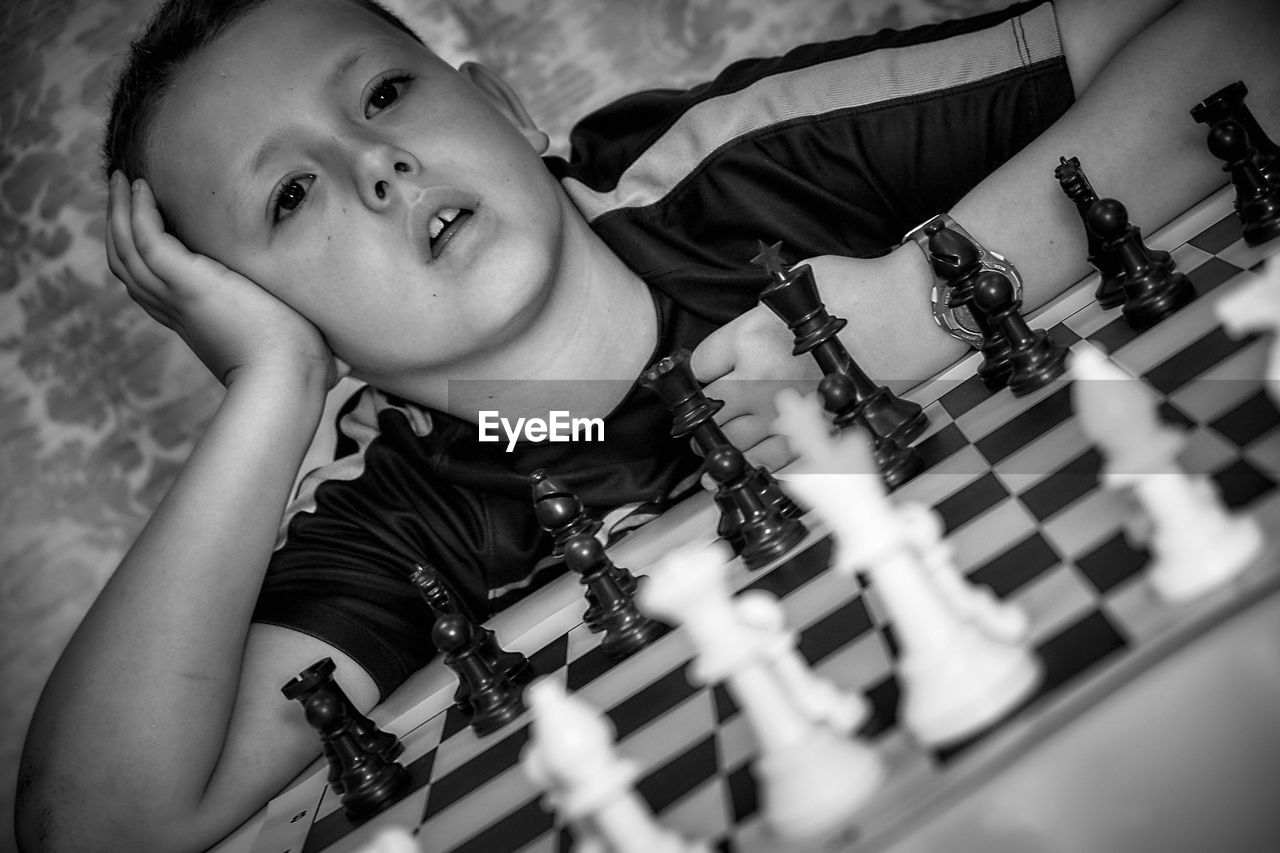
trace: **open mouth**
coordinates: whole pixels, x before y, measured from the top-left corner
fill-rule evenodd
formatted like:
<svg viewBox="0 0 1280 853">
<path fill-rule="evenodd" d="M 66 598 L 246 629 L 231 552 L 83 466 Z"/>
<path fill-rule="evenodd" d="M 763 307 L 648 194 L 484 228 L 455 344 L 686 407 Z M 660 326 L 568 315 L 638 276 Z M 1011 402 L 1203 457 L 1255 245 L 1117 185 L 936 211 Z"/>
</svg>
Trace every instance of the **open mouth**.
<svg viewBox="0 0 1280 853">
<path fill-rule="evenodd" d="M 428 228 L 429 244 L 432 259 L 438 258 L 446 245 L 458 231 L 470 218 L 473 214 L 472 210 L 460 208 L 445 208 L 434 214 Z"/>
</svg>

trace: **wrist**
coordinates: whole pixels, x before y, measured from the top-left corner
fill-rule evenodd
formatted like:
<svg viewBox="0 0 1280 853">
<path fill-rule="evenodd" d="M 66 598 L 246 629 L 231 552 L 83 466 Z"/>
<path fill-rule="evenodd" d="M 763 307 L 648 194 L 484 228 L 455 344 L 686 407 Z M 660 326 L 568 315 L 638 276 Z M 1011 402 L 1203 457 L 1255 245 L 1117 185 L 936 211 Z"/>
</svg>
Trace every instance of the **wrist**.
<svg viewBox="0 0 1280 853">
<path fill-rule="evenodd" d="M 233 368 L 226 373 L 223 380 L 228 389 L 238 384 L 271 385 L 280 390 L 293 389 L 293 393 L 312 394 L 323 397 L 337 380 L 336 369 L 333 358 L 301 353 L 290 352 L 282 357 L 263 359 Z"/>
<path fill-rule="evenodd" d="M 304 419 L 312 414 L 318 418 L 329 389 L 333 383 L 333 366 L 320 360 L 300 357 L 286 362 L 275 361 L 268 363 L 243 366 L 228 373 L 225 382 L 229 394 L 237 396 L 251 396 L 273 401 L 274 405 L 285 407 Z"/>
<path fill-rule="evenodd" d="M 928 295 L 935 282 L 935 276 L 926 255 L 913 241 L 907 240 L 890 252 L 886 259 L 890 274 L 897 287 L 916 293 Z"/>
<path fill-rule="evenodd" d="M 969 282 L 980 272 L 997 271 L 1012 282 L 1016 299 L 1022 298 L 1022 281 L 1017 269 L 1008 259 L 978 242 L 963 226 L 947 213 L 932 216 L 905 235 L 899 249 L 917 249 L 929 277 L 928 295 L 933 321 L 950 336 L 973 347 L 982 346 L 984 337 L 979 323 L 973 315 L 968 298 L 960 298 L 956 286 Z"/>
</svg>

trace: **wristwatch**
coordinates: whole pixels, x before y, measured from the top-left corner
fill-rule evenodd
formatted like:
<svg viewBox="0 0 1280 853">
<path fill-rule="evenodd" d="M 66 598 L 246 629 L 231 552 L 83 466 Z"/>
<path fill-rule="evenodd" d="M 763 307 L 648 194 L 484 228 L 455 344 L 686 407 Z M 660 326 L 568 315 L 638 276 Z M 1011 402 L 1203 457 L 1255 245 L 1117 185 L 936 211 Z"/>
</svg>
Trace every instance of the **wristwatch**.
<svg viewBox="0 0 1280 853">
<path fill-rule="evenodd" d="M 968 305 L 953 305 L 950 297 L 951 283 L 939 277 L 934 269 L 932 256 L 929 250 L 929 236 L 925 231 L 936 222 L 957 233 L 972 244 L 977 250 L 979 262 L 979 271 L 993 270 L 1005 275 L 1013 283 L 1016 299 L 1022 299 L 1022 281 L 1016 267 L 1003 256 L 983 246 L 948 214 L 943 213 L 932 217 L 909 231 L 901 243 L 913 241 L 922 249 L 934 279 L 930 292 L 932 315 L 936 323 L 953 337 L 976 347 L 982 346 L 984 336 Z"/>
</svg>

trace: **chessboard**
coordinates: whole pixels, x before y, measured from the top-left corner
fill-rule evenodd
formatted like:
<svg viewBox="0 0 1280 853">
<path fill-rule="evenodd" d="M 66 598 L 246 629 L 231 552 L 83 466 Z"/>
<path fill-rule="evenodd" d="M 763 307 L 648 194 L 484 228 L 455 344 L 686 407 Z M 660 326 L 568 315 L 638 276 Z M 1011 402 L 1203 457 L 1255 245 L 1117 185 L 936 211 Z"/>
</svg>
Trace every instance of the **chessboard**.
<svg viewBox="0 0 1280 853">
<path fill-rule="evenodd" d="M 1208 474 L 1231 508 L 1257 517 L 1270 540 L 1262 558 L 1228 587 L 1185 606 L 1162 603 L 1143 576 L 1150 555 L 1128 535 L 1137 511 L 1132 499 L 1099 483 L 1102 461 L 1073 415 L 1069 377 L 1022 397 L 988 390 L 974 373 L 977 356 L 964 360 L 908 396 L 925 407 L 931 425 L 918 443 L 926 470 L 894 492 L 894 499 L 927 502 L 941 517 L 962 573 L 1030 615 L 1033 648 L 1044 668 L 1044 681 L 1030 700 L 991 729 L 946 749 L 922 747 L 898 724 L 894 626 L 886 620 L 875 590 L 827 568 L 833 541 L 813 519 L 808 541 L 780 562 L 752 572 L 735 560 L 731 575 L 735 589 L 765 588 L 779 597 L 801 652 L 819 675 L 867 695 L 874 711 L 861 732 L 886 759 L 888 781 L 825 849 L 881 850 L 936 815 L 941 807 L 999 775 L 1049 737 L 1071 728 L 1089 710 L 1157 666 L 1173 663 L 1205 635 L 1276 598 L 1280 582 L 1280 415 L 1263 378 L 1271 340 L 1227 334 L 1213 308 L 1222 297 L 1256 279 L 1268 255 L 1280 252 L 1280 239 L 1255 248 L 1244 244 L 1228 186 L 1149 238 L 1150 245 L 1168 250 L 1196 287 L 1195 300 L 1148 331 L 1134 331 L 1117 310 L 1103 310 L 1093 299 L 1098 275 L 1083 281 L 1031 318 L 1065 346 L 1096 349 L 1157 393 L 1164 419 L 1183 426 L 1190 437 L 1181 461 L 1190 472 Z M 575 577 L 564 577 L 490 622 L 504 647 L 525 652 L 537 676 L 555 679 L 605 713 L 617 732 L 617 750 L 643 767 L 636 789 L 663 825 L 722 850 L 793 849 L 772 840 L 761 822 L 751 762 L 756 748 L 747 723 L 723 686 L 696 687 L 688 677 L 692 648 L 678 629 L 618 663 L 599 653 L 599 637 L 582 625 L 582 590 Z M 411 830 L 422 851 L 568 851 L 574 840 L 518 761 L 531 733 L 527 713 L 490 736 L 478 737 L 451 703 L 454 677 L 437 660 L 372 714 L 405 745 L 399 760 L 411 777 L 410 793 L 364 824 L 353 824 L 326 783 L 326 767 L 319 761 L 218 850 L 287 853 L 356 851 L 380 827 L 396 824 Z M 643 576 L 648 563 L 681 544 L 714 539 L 714 506 L 696 499 L 643 528 L 610 551 L 614 561 Z"/>
</svg>

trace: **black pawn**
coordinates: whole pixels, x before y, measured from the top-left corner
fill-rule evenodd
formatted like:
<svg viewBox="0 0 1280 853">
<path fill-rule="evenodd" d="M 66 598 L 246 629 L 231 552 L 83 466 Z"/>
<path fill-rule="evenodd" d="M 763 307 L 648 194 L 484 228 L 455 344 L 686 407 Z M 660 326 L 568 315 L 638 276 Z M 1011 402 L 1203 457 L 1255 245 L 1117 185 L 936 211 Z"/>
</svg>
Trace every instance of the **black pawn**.
<svg viewBox="0 0 1280 853">
<path fill-rule="evenodd" d="M 330 693 L 317 690 L 303 701 L 307 722 L 319 732 L 332 763 L 339 768 L 339 782 L 344 810 L 352 820 L 361 820 L 379 812 L 394 802 L 407 791 L 411 780 L 409 774 L 402 765 L 384 758 L 377 752 L 366 749 L 354 730 L 353 720 L 346 704 Z"/>
<path fill-rule="evenodd" d="M 1074 202 L 1085 229 L 1088 247 L 1088 261 L 1099 272 L 1101 279 L 1094 296 L 1101 307 L 1108 309 L 1118 307 L 1124 303 L 1123 281 L 1124 267 L 1120 257 L 1114 252 L 1107 249 L 1102 238 L 1088 226 L 1088 212 L 1098 196 L 1083 171 L 1078 158 L 1060 158 L 1060 164 L 1055 170 L 1055 176 L 1066 195 Z M 1150 249 L 1152 262 L 1172 266 L 1172 257 L 1167 251 Z"/>
<path fill-rule="evenodd" d="M 1243 126 L 1233 119 L 1225 119 L 1212 125 L 1208 137 L 1208 147 L 1214 156 L 1226 162 L 1223 170 L 1228 172 L 1236 190 L 1235 209 L 1243 224 L 1243 235 L 1247 245 L 1258 245 L 1280 235 L 1280 185 L 1271 182 L 1257 163 L 1255 156 L 1256 152 Z"/>
<path fill-rule="evenodd" d="M 601 570 L 607 573 L 610 588 L 629 599 L 633 598 L 639 585 L 639 579 L 626 568 L 616 565 L 607 556 L 599 539 L 588 534 L 579 534 L 570 538 L 565 547 L 565 563 L 570 570 L 582 576 L 586 570 L 583 560 L 587 554 L 594 560 L 589 571 Z M 588 606 L 583 615 L 583 621 L 594 634 L 605 629 L 600 623 L 601 612 L 610 606 L 609 602 L 601 603 L 586 576 L 579 579 L 587 588 L 583 594 Z M 594 545 L 586 544 L 589 539 Z"/>
<path fill-rule="evenodd" d="M 372 720 L 360 713 L 333 677 L 336 667 L 332 658 L 326 657 L 306 669 L 282 687 L 282 693 L 288 700 L 296 700 L 305 705 L 312 696 L 322 694 L 343 705 L 352 730 L 363 751 L 375 753 L 388 761 L 393 760 L 403 752 L 403 745 L 395 735 L 381 730 Z M 328 783 L 336 793 L 342 794 L 341 770 L 327 742 L 322 742 L 322 750 L 329 765 Z"/>
<path fill-rule="evenodd" d="M 1006 386 L 1012 371 L 1008 343 L 980 312 L 973 311 L 972 303 L 973 283 L 980 270 L 980 258 L 977 246 L 954 230 L 946 227 L 941 221 L 935 221 L 925 228 L 931 267 L 937 276 L 947 283 L 946 296 L 948 308 L 968 312 L 973 318 L 973 323 L 984 337 L 980 349 L 983 359 L 977 372 L 986 387 L 994 391 Z M 880 435 L 872 430 L 877 439 L 889 437 Z"/>
<path fill-rule="evenodd" d="M 1043 330 L 1032 330 L 1019 312 L 1021 301 L 1016 298 L 1013 285 L 1002 273 L 987 271 L 980 274 L 975 284 L 973 298 L 976 309 L 986 314 L 1011 344 L 1010 357 L 1014 368 L 1008 386 L 1015 396 L 1024 396 L 1048 384 L 1065 373 L 1068 348 L 1058 344 Z"/>
<path fill-rule="evenodd" d="M 1280 147 L 1270 139 L 1244 101 L 1248 91 L 1243 81 L 1236 81 L 1217 91 L 1192 108 L 1191 114 L 1195 121 L 1211 127 L 1225 119 L 1232 119 L 1244 128 L 1250 144 L 1255 150 L 1254 157 L 1257 165 L 1271 182 L 1280 183 Z"/>
<path fill-rule="evenodd" d="M 518 652 L 504 650 L 499 644 L 494 631 L 469 619 L 474 626 L 477 636 L 477 651 L 497 674 L 516 684 L 523 685 L 531 681 L 533 674 L 526 657 Z M 466 615 L 447 588 L 439 575 L 423 566 L 417 566 L 410 578 L 435 617 L 446 614 Z M 454 697 L 455 703 L 466 709 L 469 703 L 464 682 L 460 683 Z"/>
<path fill-rule="evenodd" d="M 835 425 L 842 430 L 857 426 L 870 434 L 873 442 L 873 455 L 887 487 L 892 490 L 909 480 L 921 471 L 924 465 L 923 457 L 919 450 L 875 434 L 858 412 L 852 388 L 846 377 L 838 373 L 830 373 L 819 383 L 818 391 L 826 410 L 834 416 Z"/>
<path fill-rule="evenodd" d="M 641 374 L 640 383 L 657 394 L 672 413 L 673 423 L 671 434 L 674 439 L 689 437 L 704 458 L 718 447 L 732 445 L 713 416 L 724 406 L 723 401 L 707 397 L 696 379 L 689 364 L 689 351 L 681 349 L 671 355 L 658 360 Z M 790 499 L 770 472 L 765 467 L 751 467 L 748 483 L 765 503 L 775 508 L 787 518 L 799 518 L 803 513 L 802 509 Z"/>
<path fill-rule="evenodd" d="M 772 281 L 761 293 L 758 299 L 787 324 L 794 337 L 793 355 L 812 354 L 823 373 L 840 372 L 851 380 L 866 419 L 881 434 L 893 436 L 895 440 L 908 444 L 927 428 L 927 418 L 919 405 L 896 396 L 885 386 L 878 386 L 856 363 L 837 335 L 848 321 L 829 314 L 820 297 L 811 266 L 806 263 L 785 271 L 778 265 L 776 247 L 765 251 L 761 242 L 762 252 L 755 260 L 764 265 Z"/>
<path fill-rule="evenodd" d="M 615 582 L 611 571 L 612 563 L 598 539 L 589 535 L 581 534 L 571 538 L 566 545 L 565 561 L 569 568 L 580 576 L 580 582 L 585 586 L 588 609 L 584 615 L 584 621 L 593 632 L 604 632 L 601 646 L 602 652 L 611 659 L 616 660 L 624 658 L 643 648 L 665 632 L 666 626 L 643 615 L 636 606 L 632 595 L 628 594 Z"/>
<path fill-rule="evenodd" d="M 725 445 L 710 452 L 703 461 L 707 472 L 718 485 L 715 501 L 721 510 L 721 522 L 717 531 L 743 560 L 748 569 L 758 569 L 782 557 L 802 542 L 808 531 L 799 519 L 787 517 L 760 499 L 750 482 L 750 468 L 740 451 L 731 445 Z"/>
<path fill-rule="evenodd" d="M 1115 252 L 1124 266 L 1123 288 L 1125 296 L 1122 312 L 1128 323 L 1137 330 L 1151 327 L 1195 298 L 1194 287 L 1185 275 L 1177 271 L 1172 261 L 1165 265 L 1143 242 L 1140 230 L 1129 222 L 1128 213 L 1123 204 L 1114 199 L 1104 198 L 1092 203 L 1088 215 L 1087 226 L 1102 238 L 1108 251 Z"/>
<path fill-rule="evenodd" d="M 518 717 L 524 710 L 521 688 L 497 673 L 478 651 L 478 636 L 473 624 L 460 614 L 446 614 L 437 617 L 432 632 L 432 641 L 444 654 L 444 662 L 466 686 L 469 707 L 461 708 L 469 717 L 471 727 L 478 734 L 483 736 L 495 731 Z"/>
</svg>

